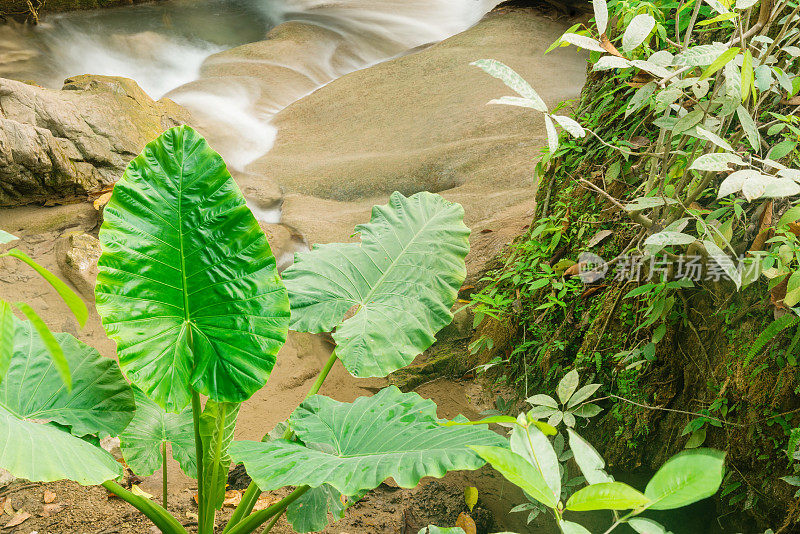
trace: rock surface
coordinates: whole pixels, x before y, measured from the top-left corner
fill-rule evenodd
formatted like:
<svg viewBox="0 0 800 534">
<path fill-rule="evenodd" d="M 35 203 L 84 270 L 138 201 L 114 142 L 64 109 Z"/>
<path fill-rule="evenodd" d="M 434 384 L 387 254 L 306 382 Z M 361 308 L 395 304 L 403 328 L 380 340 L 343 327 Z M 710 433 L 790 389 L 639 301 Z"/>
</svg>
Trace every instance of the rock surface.
<svg viewBox="0 0 800 534">
<path fill-rule="evenodd" d="M 93 298 L 94 287 L 98 273 L 97 263 L 102 253 L 102 249 L 99 240 L 94 236 L 84 233 L 75 233 L 64 237 L 56 246 L 57 262 L 62 272 L 75 286 L 83 295 L 89 298 Z"/>
<path fill-rule="evenodd" d="M 534 14 L 530 9 L 511 9 L 492 13 L 475 27 L 426 49 L 341 77 L 281 111 L 272 123 L 279 129 L 275 147 L 248 168 L 253 174 L 278 183 L 283 191 L 339 202 L 384 199 L 396 189 L 407 195 L 423 190 L 442 192 L 454 200 L 463 201 L 469 215 L 473 206 L 484 216 L 490 216 L 495 208 L 509 206 L 509 196 L 505 194 L 492 198 L 494 192 L 533 187 L 534 163 L 545 136 L 543 119 L 538 112 L 503 106 L 486 106 L 487 101 L 512 92 L 502 84 L 469 64 L 480 58 L 497 58 L 518 70 L 550 105 L 575 96 L 584 82 L 585 62 L 573 49 L 559 49 L 543 57 L 543 51 L 565 31 L 565 25 Z M 541 75 L 558 72 L 558 77 Z"/>
<path fill-rule="evenodd" d="M 132 80 L 115 77 L 83 75 L 66 80 L 63 90 L 55 91 L 7 79 L 0 79 L 0 207 L 38 203 L 57 203 L 86 198 L 88 193 L 99 190 L 115 182 L 121 175 L 130 160 L 153 138 L 169 127 L 186 122 L 189 117 L 187 112 L 169 100 L 154 101 Z"/>
</svg>

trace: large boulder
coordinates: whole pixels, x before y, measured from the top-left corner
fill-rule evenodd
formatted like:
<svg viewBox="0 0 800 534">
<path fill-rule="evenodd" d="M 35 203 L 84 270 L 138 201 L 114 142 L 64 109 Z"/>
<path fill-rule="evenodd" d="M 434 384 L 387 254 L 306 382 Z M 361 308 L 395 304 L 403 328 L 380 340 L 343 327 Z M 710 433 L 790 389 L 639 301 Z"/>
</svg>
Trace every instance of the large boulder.
<svg viewBox="0 0 800 534">
<path fill-rule="evenodd" d="M 142 150 L 146 143 L 168 128 L 186 122 L 189 118 L 187 112 L 169 99 L 154 101 L 132 80 L 116 77 L 85 75 L 67 79 L 64 88 L 58 91 L 0 78 L 0 207 L 38 203 L 57 203 L 86 198 L 89 193 L 102 190 L 120 177 L 130 160 Z"/>
<path fill-rule="evenodd" d="M 383 199 L 396 189 L 408 195 L 423 190 L 445 193 L 448 198 L 465 202 L 468 214 L 473 206 L 484 216 L 511 203 L 507 191 L 532 188 L 534 165 L 546 135 L 541 113 L 528 109 L 486 105 L 490 99 L 513 93 L 500 82 L 469 64 L 480 58 L 496 58 L 522 73 L 550 106 L 578 94 L 585 78 L 585 57 L 573 49 L 560 48 L 544 56 L 544 50 L 564 32 L 567 23 L 555 22 L 529 9 L 507 9 L 490 14 L 474 27 L 426 49 L 343 76 L 279 112 L 272 124 L 279 130 L 274 148 L 247 168 L 265 182 L 276 182 L 284 192 L 341 202 Z"/>
</svg>

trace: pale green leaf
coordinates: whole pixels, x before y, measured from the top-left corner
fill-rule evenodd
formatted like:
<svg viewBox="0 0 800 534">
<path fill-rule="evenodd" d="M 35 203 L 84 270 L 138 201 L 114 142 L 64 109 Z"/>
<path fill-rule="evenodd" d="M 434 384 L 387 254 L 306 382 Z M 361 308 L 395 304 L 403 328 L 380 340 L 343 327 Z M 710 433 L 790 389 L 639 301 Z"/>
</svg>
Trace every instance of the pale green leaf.
<svg viewBox="0 0 800 534">
<path fill-rule="evenodd" d="M 585 36 L 573 33 L 566 33 L 560 37 L 561 42 L 566 42 L 574 45 L 578 47 L 597 52 L 605 53 L 606 51 L 595 39 Z"/>
<path fill-rule="evenodd" d="M 657 245 L 661 246 L 674 245 L 685 245 L 694 242 L 697 238 L 693 236 L 679 232 L 666 231 L 662 231 L 648 237 L 645 241 L 645 245 Z"/>
<path fill-rule="evenodd" d="M 709 153 L 696 158 L 688 168 L 700 171 L 724 171 L 728 169 L 730 164 L 743 165 L 744 163 L 738 155 L 727 153 Z"/>
<path fill-rule="evenodd" d="M 493 59 L 481 59 L 470 64 L 478 67 L 488 74 L 504 82 L 510 88 L 516 92 L 521 96 L 537 103 L 539 111 L 547 112 L 547 106 L 535 90 L 521 76 L 508 66 L 501 62 Z"/>
<path fill-rule="evenodd" d="M 170 443 L 173 458 L 178 462 L 182 470 L 191 478 L 197 478 L 197 471 L 193 421 L 190 405 L 178 414 L 168 413 L 140 391 L 134 390 L 136 411 L 133 419 L 120 437 L 120 447 L 126 462 L 135 474 L 142 476 L 150 476 L 161 467 L 162 460 L 161 453 L 162 444 L 166 442 Z"/>
<path fill-rule="evenodd" d="M 647 14 L 639 14 L 632 19 L 625 30 L 622 41 L 623 51 L 630 52 L 643 43 L 649 36 L 655 26 L 655 19 L 651 16 Z"/>
<path fill-rule="evenodd" d="M 0 231 L 0 245 L 8 243 L 15 240 L 19 239 L 19 238 L 5 231 L 1 230 Z"/>
<path fill-rule="evenodd" d="M 573 452 L 575 461 L 580 469 L 582 474 L 589 484 L 596 484 L 608 482 L 612 482 L 614 479 L 605 472 L 605 461 L 594 448 L 594 447 L 581 437 L 578 433 L 571 429 L 567 429 L 570 448 Z"/>
<path fill-rule="evenodd" d="M 554 499 L 559 500 L 561 493 L 561 476 L 558 458 L 549 439 L 535 426 L 528 427 L 517 425 L 512 429 L 509 441 L 511 450 L 522 457 L 539 472 L 552 493 Z M 525 424 L 525 414 L 520 414 L 521 424 Z"/>
<path fill-rule="evenodd" d="M 551 508 L 555 508 L 558 502 L 547 485 L 540 472 L 523 457 L 503 447 L 491 446 L 471 446 L 477 453 L 510 482 L 516 485 L 535 500 Z"/>
<path fill-rule="evenodd" d="M 266 442 L 235 441 L 230 448 L 231 456 L 238 462 L 244 463 L 247 472 L 264 492 L 290 485 L 308 485 L 312 487 L 329 484 L 345 495 L 352 495 L 361 490 L 373 489 L 391 476 L 400 487 L 415 487 L 423 476 L 442 477 L 447 471 L 479 469 L 485 462 L 468 446 L 475 445 L 505 445 L 507 440 L 485 427 L 442 426 L 436 415 L 436 405 L 414 393 L 402 393 L 394 386 L 382 390 L 373 397 L 361 397 L 350 403 L 343 403 L 318 395 L 308 398 L 290 417 L 290 426 L 303 444 L 282 439 Z"/>
<path fill-rule="evenodd" d="M 559 141 L 558 134 L 556 130 L 553 122 L 549 115 L 544 115 L 546 130 L 548 145 L 549 150 L 551 154 L 554 154 L 558 147 Z"/>
<path fill-rule="evenodd" d="M 573 369 L 562 378 L 557 386 L 556 392 L 562 404 L 566 404 L 579 385 L 579 375 L 577 370 Z"/>
<path fill-rule="evenodd" d="M 66 478 L 85 485 L 96 485 L 122 474 L 121 466 L 108 452 L 81 438 L 93 435 L 116 435 L 128 425 L 134 414 L 133 394 L 114 360 L 102 357 L 97 351 L 67 334 L 54 334 L 72 370 L 72 388 L 69 392 L 54 365 L 44 344 L 30 322 L 14 318 L 14 351 L 5 380 L 0 385 L 0 440 L 7 445 L 0 452 L 0 466 L 18 477 L 33 481 L 49 482 Z"/>
<path fill-rule="evenodd" d="M 374 207 L 370 223 L 357 226 L 355 231 L 361 235 L 361 243 L 317 245 L 311 252 L 297 254 L 295 263 L 283 273 L 292 305 L 292 329 L 299 331 L 319 333 L 336 329 L 333 338 L 337 345 L 336 353 L 349 372 L 358 377 L 384 376 L 407 365 L 435 341 L 435 334 L 453 320 L 451 310 L 466 275 L 465 257 L 469 249 L 469 230 L 463 223 L 463 208 L 435 194 L 424 192 L 408 197 L 394 192 L 388 205 Z"/>
</svg>

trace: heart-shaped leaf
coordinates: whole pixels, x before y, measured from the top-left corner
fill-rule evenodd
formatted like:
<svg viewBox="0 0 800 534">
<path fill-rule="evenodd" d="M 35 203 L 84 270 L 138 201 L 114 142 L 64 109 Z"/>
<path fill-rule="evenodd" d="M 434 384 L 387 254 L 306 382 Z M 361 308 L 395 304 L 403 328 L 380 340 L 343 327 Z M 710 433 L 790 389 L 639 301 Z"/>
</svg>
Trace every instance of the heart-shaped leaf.
<svg viewBox="0 0 800 534">
<path fill-rule="evenodd" d="M 337 354 L 349 372 L 358 377 L 384 376 L 407 365 L 434 342 L 436 332 L 452 321 L 451 310 L 466 274 L 465 258 L 469 248 L 469 230 L 463 223 L 463 208 L 435 194 L 424 192 L 408 197 L 394 192 L 388 205 L 374 207 L 370 223 L 357 226 L 355 231 L 361 234 L 361 244 L 352 243 L 320 245 L 310 252 L 297 255 L 295 264 L 283 273 L 292 305 L 292 328 L 299 331 L 319 333 L 337 329 L 332 338 L 337 342 Z"/>
<path fill-rule="evenodd" d="M 268 442 L 234 442 L 230 449 L 234 460 L 244 463 L 246 470 L 262 491 L 268 491 L 289 485 L 308 485 L 314 488 L 327 483 L 345 495 L 352 495 L 362 490 L 373 489 L 391 476 L 400 487 L 415 487 L 423 476 L 441 477 L 448 471 L 477 469 L 486 463 L 468 446 L 473 445 L 502 445 L 507 443 L 502 437 L 484 427 L 470 426 L 442 426 L 436 415 L 436 405 L 414 393 L 402 393 L 395 387 L 388 387 L 372 397 L 361 397 L 350 403 L 343 403 L 318 395 L 309 398 L 290 417 L 291 427 L 302 444 L 281 439 Z"/>
<path fill-rule="evenodd" d="M 121 475 L 121 466 L 104 450 L 81 438 L 98 434 L 116 435 L 126 427 L 133 417 L 135 408 L 133 393 L 115 361 L 101 356 L 96 350 L 63 333 L 54 334 L 72 370 L 72 390 L 68 390 L 50 357 L 49 351 L 30 323 L 14 318 L 14 351 L 5 380 L 0 385 L 0 440 L 7 445 L 0 451 L 0 466 L 19 478 L 47 482 L 66 478 L 87 485 L 98 484 Z"/>
<path fill-rule="evenodd" d="M 182 470 L 191 478 L 197 478 L 197 470 L 193 422 L 191 408 L 187 407 L 178 414 L 168 413 L 140 391 L 134 390 L 136 406 L 135 416 L 120 437 L 120 447 L 126 462 L 136 475 L 151 476 L 162 464 L 161 447 L 166 442 L 170 443 L 173 458 L 178 462 Z"/>
<path fill-rule="evenodd" d="M 169 130 L 150 144 L 132 161 L 105 208 L 100 240 L 103 247 L 96 288 L 96 304 L 108 336 L 117 341 L 120 364 L 132 382 L 167 411 L 178 412 L 189 403 L 192 389 L 220 402 L 241 402 L 264 386 L 287 334 L 289 313 L 287 293 L 278 276 L 275 261 L 265 237 L 220 156 L 193 129 L 183 126 Z"/>
</svg>

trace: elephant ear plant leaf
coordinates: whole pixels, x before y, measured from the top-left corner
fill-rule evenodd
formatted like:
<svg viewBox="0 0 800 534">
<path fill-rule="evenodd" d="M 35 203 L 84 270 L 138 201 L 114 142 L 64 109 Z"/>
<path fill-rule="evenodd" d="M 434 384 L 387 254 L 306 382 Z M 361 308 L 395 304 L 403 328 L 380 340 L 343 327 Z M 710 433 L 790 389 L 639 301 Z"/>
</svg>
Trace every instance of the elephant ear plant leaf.
<svg viewBox="0 0 800 534">
<path fill-rule="evenodd" d="M 294 265 L 283 273 L 292 305 L 292 329 L 317 333 L 334 331 L 337 354 L 349 372 L 356 377 L 384 376 L 407 365 L 434 342 L 436 332 L 452 321 L 451 309 L 466 275 L 464 259 L 469 250 L 469 229 L 463 224 L 463 208 L 435 194 L 424 192 L 407 197 L 395 192 L 387 205 L 374 207 L 370 223 L 357 226 L 355 230 L 361 237 L 361 243 L 317 245 L 311 252 L 298 254 Z"/>
<path fill-rule="evenodd" d="M 120 436 L 122 453 L 126 462 L 135 474 L 142 476 L 150 476 L 163 465 L 162 451 L 165 444 L 170 443 L 173 457 L 179 464 L 184 473 L 193 478 L 197 478 L 197 472 L 193 423 L 191 408 L 187 407 L 178 414 L 168 413 L 138 390 L 133 390 L 136 404 L 136 412 L 132 421 Z"/>
<path fill-rule="evenodd" d="M 219 402 L 241 402 L 263 387 L 275 363 L 276 353 L 286 340 L 289 311 L 286 291 L 278 276 L 275 259 L 265 237 L 220 156 L 193 129 L 183 126 L 171 129 L 150 144 L 129 165 L 105 209 L 99 238 L 103 247 L 96 289 L 96 305 L 108 335 L 117 342 L 121 368 L 136 386 L 167 411 L 178 412 L 190 402 L 194 391 Z"/>
<path fill-rule="evenodd" d="M 486 463 L 466 445 L 503 446 L 505 439 L 483 427 L 443 426 L 436 415 L 436 405 L 414 393 L 403 393 L 395 387 L 389 387 L 370 397 L 362 397 L 351 403 L 338 402 L 318 394 L 306 400 L 291 416 L 289 422 L 299 442 L 282 439 L 265 442 L 235 442 L 231 447 L 231 453 L 235 460 L 244 464 L 247 471 L 262 491 L 269 491 L 289 485 L 317 488 L 329 486 L 343 495 L 357 495 L 378 486 L 390 476 L 402 487 L 415 487 L 423 476 L 441 477 L 450 470 L 477 469 Z"/>
<path fill-rule="evenodd" d="M 68 390 L 52 360 L 47 347 L 31 323 L 13 317 L 13 353 L 5 379 L 0 386 L 0 440 L 7 445 L 0 452 L 0 466 L 18 477 L 34 481 L 47 482 L 67 478 L 85 485 L 101 484 L 122 474 L 121 466 L 111 455 L 84 437 L 118 435 L 132 419 L 135 407 L 133 393 L 115 361 L 101 356 L 97 351 L 67 334 L 54 334 L 72 370 L 72 389 Z"/>
</svg>

